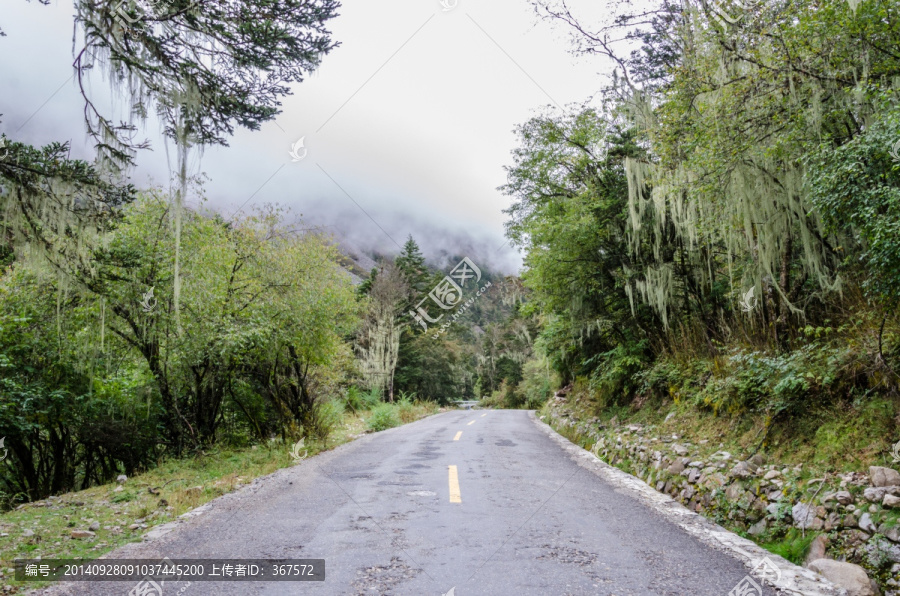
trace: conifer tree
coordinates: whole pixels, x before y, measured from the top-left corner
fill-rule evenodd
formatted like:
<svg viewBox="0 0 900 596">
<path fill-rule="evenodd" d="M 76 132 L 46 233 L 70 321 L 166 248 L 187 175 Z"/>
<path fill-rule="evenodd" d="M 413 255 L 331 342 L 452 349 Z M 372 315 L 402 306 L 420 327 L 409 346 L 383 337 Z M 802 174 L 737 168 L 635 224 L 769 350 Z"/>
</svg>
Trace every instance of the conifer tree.
<svg viewBox="0 0 900 596">
<path fill-rule="evenodd" d="M 395 261 L 396 266 L 399 268 L 409 285 L 414 298 L 427 291 L 429 276 L 427 267 L 425 263 L 425 259 L 412 235 L 409 235 L 400 254 Z"/>
</svg>

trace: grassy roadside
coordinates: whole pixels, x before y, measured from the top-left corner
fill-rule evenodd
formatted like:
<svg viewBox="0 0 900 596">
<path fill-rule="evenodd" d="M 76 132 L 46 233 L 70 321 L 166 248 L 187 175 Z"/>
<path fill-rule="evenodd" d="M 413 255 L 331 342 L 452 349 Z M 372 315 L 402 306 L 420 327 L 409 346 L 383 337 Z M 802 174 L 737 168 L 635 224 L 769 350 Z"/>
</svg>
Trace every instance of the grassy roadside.
<svg viewBox="0 0 900 596">
<path fill-rule="evenodd" d="M 0 516 L 0 591 L 5 594 L 20 593 L 27 588 L 37 588 L 48 584 L 39 582 L 16 582 L 13 578 L 13 561 L 18 558 L 64 559 L 96 558 L 127 543 L 139 541 L 149 529 L 171 521 L 190 510 L 279 469 L 292 465 L 291 447 L 276 440 L 266 444 L 242 449 L 214 448 L 192 458 L 164 461 L 157 468 L 129 479 L 123 484 L 112 483 L 23 505 Z M 313 443 L 303 446 L 309 457 L 351 441 L 372 430 L 381 430 L 421 419 L 444 410 L 431 402 L 399 405 L 381 405 L 368 412 L 348 413 L 325 445 Z M 80 530 L 94 533 L 84 538 L 75 538 L 72 533 Z"/>
</svg>

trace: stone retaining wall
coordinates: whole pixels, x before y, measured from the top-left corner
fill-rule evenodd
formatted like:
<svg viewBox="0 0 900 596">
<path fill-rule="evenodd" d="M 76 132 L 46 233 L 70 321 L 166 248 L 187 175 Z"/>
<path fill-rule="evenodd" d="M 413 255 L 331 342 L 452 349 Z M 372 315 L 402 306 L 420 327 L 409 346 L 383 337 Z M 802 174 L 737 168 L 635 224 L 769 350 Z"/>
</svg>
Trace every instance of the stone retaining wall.
<svg viewBox="0 0 900 596">
<path fill-rule="evenodd" d="M 705 441 L 693 442 L 679 435 L 663 434 L 653 427 L 638 425 L 599 424 L 599 420 L 578 420 L 567 410 L 564 398 L 551 399 L 550 416 L 544 420 L 562 434 L 579 443 L 606 462 L 634 475 L 659 491 L 669 495 L 693 510 L 751 538 L 761 538 L 791 527 L 821 535 L 813 549 L 815 558 L 828 558 L 860 565 L 888 596 L 900 596 L 900 473 L 891 468 L 873 466 L 865 473 L 824 474 L 817 478 L 807 478 L 802 466 L 778 465 L 759 453 L 744 460 Z M 875 589 L 857 594 L 876 594 Z"/>
</svg>

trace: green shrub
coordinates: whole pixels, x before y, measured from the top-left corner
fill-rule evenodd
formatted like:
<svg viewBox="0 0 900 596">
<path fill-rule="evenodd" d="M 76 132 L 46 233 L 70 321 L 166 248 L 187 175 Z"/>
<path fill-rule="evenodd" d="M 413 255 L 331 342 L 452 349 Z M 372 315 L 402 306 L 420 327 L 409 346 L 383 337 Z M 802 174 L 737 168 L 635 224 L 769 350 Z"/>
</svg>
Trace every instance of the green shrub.
<svg viewBox="0 0 900 596">
<path fill-rule="evenodd" d="M 551 395 L 554 387 L 560 384 L 559 376 L 550 370 L 550 364 L 548 359 L 543 356 L 526 362 L 523 368 L 523 380 L 518 386 L 525 399 L 524 408 L 536 410 L 540 409 Z"/>
<path fill-rule="evenodd" d="M 414 421 L 416 418 L 415 407 L 411 397 L 415 396 L 408 396 L 401 391 L 401 397 L 396 403 L 397 413 L 403 424 Z"/>
<path fill-rule="evenodd" d="M 525 398 L 518 389 L 518 385 L 508 382 L 504 380 L 501 386 L 505 408 L 513 409 L 517 409 L 523 406 L 525 402 Z"/>
<path fill-rule="evenodd" d="M 346 408 L 354 412 L 368 411 L 378 405 L 381 401 L 380 391 L 376 388 L 365 391 L 355 386 L 352 386 L 347 389 L 343 399 L 343 402 Z"/>
<path fill-rule="evenodd" d="M 399 426 L 401 422 L 398 416 L 398 408 L 390 404 L 383 403 L 372 409 L 371 414 L 367 421 L 367 425 L 369 429 L 376 432 Z"/>
<path fill-rule="evenodd" d="M 343 419 L 345 408 L 343 402 L 336 400 L 328 400 L 317 404 L 314 418 L 313 435 L 325 445 L 331 434 L 343 423 Z"/>
<path fill-rule="evenodd" d="M 501 391 L 496 390 L 489 395 L 486 395 L 481 398 L 479 405 L 484 408 L 504 408 L 505 405 Z"/>
</svg>

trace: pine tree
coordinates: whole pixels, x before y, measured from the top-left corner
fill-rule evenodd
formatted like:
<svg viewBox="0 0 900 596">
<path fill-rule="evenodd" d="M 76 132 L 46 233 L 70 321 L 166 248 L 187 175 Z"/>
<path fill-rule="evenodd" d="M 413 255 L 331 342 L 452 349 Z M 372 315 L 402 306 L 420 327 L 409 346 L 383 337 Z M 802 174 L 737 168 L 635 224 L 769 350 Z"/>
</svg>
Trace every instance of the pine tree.
<svg viewBox="0 0 900 596">
<path fill-rule="evenodd" d="M 410 234 L 400 254 L 395 261 L 396 265 L 401 271 L 408 283 L 415 299 L 427 291 L 429 276 L 427 267 L 423 256 L 418 245 Z"/>
</svg>

